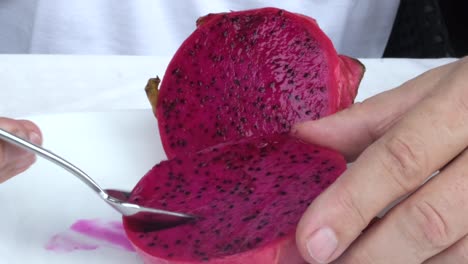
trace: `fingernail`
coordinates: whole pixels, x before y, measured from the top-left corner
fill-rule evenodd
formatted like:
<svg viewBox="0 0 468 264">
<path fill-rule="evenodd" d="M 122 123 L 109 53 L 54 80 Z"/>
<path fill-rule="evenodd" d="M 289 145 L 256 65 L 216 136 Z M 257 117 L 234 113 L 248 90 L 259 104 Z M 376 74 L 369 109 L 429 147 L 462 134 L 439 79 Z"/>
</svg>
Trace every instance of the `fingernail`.
<svg viewBox="0 0 468 264">
<path fill-rule="evenodd" d="M 338 245 L 338 241 L 335 232 L 331 228 L 327 227 L 323 227 L 314 232 L 308 240 L 306 245 L 309 255 L 316 261 L 320 263 L 327 263 L 327 261 L 335 251 Z"/>
<path fill-rule="evenodd" d="M 41 144 L 41 138 L 39 134 L 35 132 L 30 132 L 29 135 L 29 141 L 37 145 Z"/>
</svg>

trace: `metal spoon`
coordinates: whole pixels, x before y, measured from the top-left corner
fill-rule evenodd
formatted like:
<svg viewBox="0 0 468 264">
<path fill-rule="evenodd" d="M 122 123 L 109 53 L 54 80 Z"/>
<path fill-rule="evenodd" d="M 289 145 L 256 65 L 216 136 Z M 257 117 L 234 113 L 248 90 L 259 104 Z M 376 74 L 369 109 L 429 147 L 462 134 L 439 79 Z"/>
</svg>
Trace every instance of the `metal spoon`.
<svg viewBox="0 0 468 264">
<path fill-rule="evenodd" d="M 125 191 L 109 189 L 103 189 L 90 177 L 80 169 L 64 159 L 53 153 L 28 141 L 20 138 L 4 130 L 0 129 L 0 137 L 6 141 L 31 152 L 33 152 L 72 173 L 98 194 L 103 199 L 111 206 L 123 215 L 129 220 L 141 223 L 147 228 L 154 229 L 159 229 L 172 227 L 195 219 L 196 217 L 188 214 L 163 210 L 154 208 L 143 207 L 133 203 L 129 203 L 128 200 L 130 193 Z"/>
</svg>

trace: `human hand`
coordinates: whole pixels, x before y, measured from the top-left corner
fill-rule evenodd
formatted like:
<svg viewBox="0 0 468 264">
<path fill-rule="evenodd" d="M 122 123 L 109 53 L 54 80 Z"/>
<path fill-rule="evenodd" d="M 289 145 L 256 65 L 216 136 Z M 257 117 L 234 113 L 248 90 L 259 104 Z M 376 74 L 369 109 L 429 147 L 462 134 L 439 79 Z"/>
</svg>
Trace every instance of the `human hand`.
<svg viewBox="0 0 468 264">
<path fill-rule="evenodd" d="M 0 140 L 0 183 L 1 183 L 18 174 L 24 171 L 34 163 L 36 156 L 33 154 L 17 147 L 2 140 Z M 35 124 L 30 121 L 24 120 L 16 120 L 0 117 L 0 128 L 1 128 L 20 137 L 28 140 L 38 145 L 42 144 L 42 137 L 40 129 Z"/>
<path fill-rule="evenodd" d="M 468 154 L 466 150 L 468 143 L 468 57 L 453 63 L 431 70 L 395 89 L 382 93 L 337 114 L 317 121 L 306 122 L 296 126 L 292 133 L 308 142 L 320 144 L 341 151 L 349 161 L 355 161 L 351 167 L 310 205 L 297 227 L 297 244 L 301 253 L 309 263 L 452 263 L 468 263 Z M 410 195 L 396 206 L 379 221 L 363 231 L 377 214 L 396 200 L 406 195 Z M 439 170 L 439 174 L 421 186 L 429 176 Z"/>
</svg>

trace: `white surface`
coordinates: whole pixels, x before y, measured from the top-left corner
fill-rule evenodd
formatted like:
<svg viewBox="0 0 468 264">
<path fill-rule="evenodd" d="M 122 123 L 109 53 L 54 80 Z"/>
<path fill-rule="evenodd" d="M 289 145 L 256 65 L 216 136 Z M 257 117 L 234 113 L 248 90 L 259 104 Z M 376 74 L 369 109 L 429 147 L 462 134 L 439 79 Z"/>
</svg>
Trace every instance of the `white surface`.
<svg viewBox="0 0 468 264">
<path fill-rule="evenodd" d="M 144 87 L 148 79 L 157 75 L 162 78 L 170 57 L 128 56 L 83 56 L 29 55 L 0 55 L 0 116 L 8 116 L 15 117 L 34 114 L 85 111 L 102 111 L 128 109 L 146 109 L 150 107 L 144 92 Z M 361 59 L 367 69 L 358 94 L 357 101 L 361 100 L 377 93 L 397 86 L 429 69 L 453 60 L 447 59 L 410 60 L 406 59 Z"/>
<path fill-rule="evenodd" d="M 130 189 L 152 166 L 164 157 L 157 133 L 157 125 L 147 102 L 143 89 L 147 79 L 156 74 L 162 75 L 168 59 L 155 57 L 115 57 L 35 56 L 0 56 L 0 115 L 17 116 L 32 115 L 31 119 L 39 124 L 45 137 L 44 145 L 83 169 L 103 187 L 122 188 Z M 92 251 L 77 251 L 70 253 L 56 253 L 45 250 L 44 246 L 53 235 L 66 230 L 78 219 L 97 218 L 107 220 L 119 220 L 119 216 L 73 176 L 58 167 L 39 158 L 37 163 L 24 174 L 0 185 L 1 216 L 0 225 L 0 263 L 85 263 L 89 264 L 116 263 L 140 263 L 135 253 L 109 248 Z M 395 86 L 435 66 L 446 63 L 451 60 L 362 60 L 368 69 L 359 92 L 358 101 Z M 70 111 L 78 112 L 61 114 Z"/>
<path fill-rule="evenodd" d="M 14 0 L 10 1 L 0 1 L 0 53 L 88 54 L 162 55 L 173 54 L 182 41 L 195 29 L 195 22 L 197 18 L 206 14 L 272 6 L 307 15 L 316 19 L 323 30 L 331 39 L 339 52 L 356 57 L 381 57 L 392 27 L 398 6 L 399 0 L 377 1 L 373 0 L 287 0 L 246 0 L 242 1 L 222 0 L 177 0 L 173 1 L 161 0 L 134 0 L 128 1 L 102 0 Z"/>
<path fill-rule="evenodd" d="M 141 263 L 136 254 L 118 248 L 102 247 L 96 250 L 64 253 L 45 250 L 44 246 L 52 236 L 68 230 L 73 223 L 80 219 L 99 219 L 111 221 L 120 221 L 120 216 L 87 187 L 71 174 L 40 157 L 30 170 L 0 186 L 1 215 L 0 226 L 0 263 L 10 264 L 41 263 L 85 263 L 90 264 Z M 39 116 L 32 118 L 42 128 L 45 139 L 44 146 L 73 163 L 93 178 L 104 188 L 131 189 L 137 182 L 152 166 L 165 157 L 160 144 L 155 120 L 150 110 L 106 113 L 85 113 Z"/>
</svg>

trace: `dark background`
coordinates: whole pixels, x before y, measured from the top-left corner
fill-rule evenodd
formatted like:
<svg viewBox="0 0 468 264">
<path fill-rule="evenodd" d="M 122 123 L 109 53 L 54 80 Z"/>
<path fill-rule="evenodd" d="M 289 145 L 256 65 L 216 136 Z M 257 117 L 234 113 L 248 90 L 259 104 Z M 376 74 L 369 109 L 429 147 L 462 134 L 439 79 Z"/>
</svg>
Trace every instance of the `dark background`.
<svg viewBox="0 0 468 264">
<path fill-rule="evenodd" d="M 401 0 L 400 4 L 390 37 L 384 53 L 384 57 L 428 58 L 456 57 L 460 57 L 468 55 L 468 0 Z"/>
</svg>

